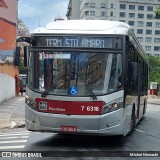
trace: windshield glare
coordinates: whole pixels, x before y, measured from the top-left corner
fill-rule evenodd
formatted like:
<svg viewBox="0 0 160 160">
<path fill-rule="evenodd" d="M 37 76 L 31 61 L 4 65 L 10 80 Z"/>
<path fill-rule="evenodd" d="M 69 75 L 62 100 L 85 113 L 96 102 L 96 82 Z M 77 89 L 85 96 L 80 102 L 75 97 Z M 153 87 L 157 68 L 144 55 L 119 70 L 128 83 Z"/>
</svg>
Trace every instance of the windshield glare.
<svg viewBox="0 0 160 160">
<path fill-rule="evenodd" d="M 58 78 L 55 85 L 51 89 L 48 94 L 62 95 L 75 96 L 91 96 L 85 84 L 86 83 L 88 87 L 92 90 L 95 95 L 101 95 L 109 93 L 121 89 L 122 85 L 121 86 L 122 68 L 122 61 L 121 54 L 105 53 L 101 53 L 79 52 L 31 52 L 30 57 L 30 63 L 28 73 L 28 85 L 33 89 L 38 91 L 43 92 L 51 86 L 55 81 Z"/>
</svg>

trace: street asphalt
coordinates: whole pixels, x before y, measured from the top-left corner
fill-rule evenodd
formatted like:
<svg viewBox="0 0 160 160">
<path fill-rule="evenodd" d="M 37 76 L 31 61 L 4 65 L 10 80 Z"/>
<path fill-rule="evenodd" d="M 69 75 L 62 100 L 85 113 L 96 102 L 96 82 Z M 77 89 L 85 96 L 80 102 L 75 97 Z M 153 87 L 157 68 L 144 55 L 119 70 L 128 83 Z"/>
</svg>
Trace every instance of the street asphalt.
<svg viewBox="0 0 160 160">
<path fill-rule="evenodd" d="M 6 128 L 21 128 L 25 127 L 25 96 L 17 96 L 5 101 L 4 102 L 0 104 L 0 130 L 2 130 Z M 148 103 L 153 104 L 159 105 L 160 107 L 160 97 L 154 96 L 148 96 Z"/>
</svg>

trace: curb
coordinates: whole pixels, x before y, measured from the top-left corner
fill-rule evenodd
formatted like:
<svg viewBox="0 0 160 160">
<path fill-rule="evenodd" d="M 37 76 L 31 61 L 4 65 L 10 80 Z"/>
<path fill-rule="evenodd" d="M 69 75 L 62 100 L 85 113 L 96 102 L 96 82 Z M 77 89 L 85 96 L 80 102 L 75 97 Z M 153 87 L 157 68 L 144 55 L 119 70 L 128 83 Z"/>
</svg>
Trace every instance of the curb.
<svg viewBox="0 0 160 160">
<path fill-rule="evenodd" d="M 149 104 L 160 105 L 160 103 L 152 102 L 146 102 Z"/>
</svg>

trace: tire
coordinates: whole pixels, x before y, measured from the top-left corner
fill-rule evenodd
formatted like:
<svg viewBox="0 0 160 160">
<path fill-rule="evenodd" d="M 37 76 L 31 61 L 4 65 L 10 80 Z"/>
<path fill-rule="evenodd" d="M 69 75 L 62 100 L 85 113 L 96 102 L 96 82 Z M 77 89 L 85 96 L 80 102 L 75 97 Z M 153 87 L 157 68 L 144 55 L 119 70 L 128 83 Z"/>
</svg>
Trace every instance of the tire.
<svg viewBox="0 0 160 160">
<path fill-rule="evenodd" d="M 145 98 L 143 109 L 143 116 L 146 112 L 146 100 Z"/>
<path fill-rule="evenodd" d="M 132 110 L 132 114 L 130 124 L 131 122 L 130 127 L 130 132 L 129 130 L 128 135 L 131 135 L 134 130 L 136 123 L 135 111 L 134 107 Z"/>
</svg>

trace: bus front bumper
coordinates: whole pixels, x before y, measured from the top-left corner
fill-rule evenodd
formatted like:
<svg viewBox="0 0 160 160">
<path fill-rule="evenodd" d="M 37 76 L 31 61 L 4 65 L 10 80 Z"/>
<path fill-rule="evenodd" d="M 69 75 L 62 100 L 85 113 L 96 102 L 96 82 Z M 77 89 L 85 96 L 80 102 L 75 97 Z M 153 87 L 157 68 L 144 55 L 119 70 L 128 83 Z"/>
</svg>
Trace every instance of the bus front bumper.
<svg viewBox="0 0 160 160">
<path fill-rule="evenodd" d="M 27 129 L 31 131 L 46 132 L 60 133 L 75 134 L 91 134 L 108 135 L 123 135 L 123 114 L 123 109 L 118 110 L 113 112 L 102 115 L 62 115 L 58 114 L 42 113 L 36 111 L 32 109 L 26 105 L 25 110 L 26 114 L 25 115 L 26 130 Z M 75 132 L 62 131 L 62 127 L 72 127 L 76 128 Z"/>
</svg>

